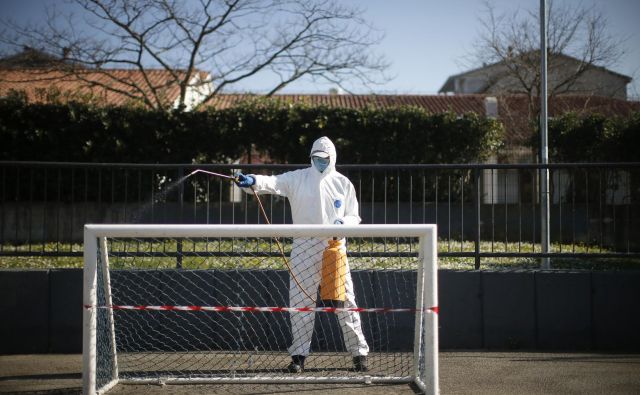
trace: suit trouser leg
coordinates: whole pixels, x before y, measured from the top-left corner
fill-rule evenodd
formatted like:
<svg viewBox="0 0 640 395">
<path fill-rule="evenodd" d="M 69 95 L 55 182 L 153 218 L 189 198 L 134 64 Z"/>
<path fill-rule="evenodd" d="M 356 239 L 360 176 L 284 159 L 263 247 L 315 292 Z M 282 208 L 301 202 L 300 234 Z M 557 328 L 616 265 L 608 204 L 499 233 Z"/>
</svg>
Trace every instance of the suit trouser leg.
<svg viewBox="0 0 640 395">
<path fill-rule="evenodd" d="M 290 263 L 293 275 L 290 275 L 289 294 L 290 307 L 315 307 L 315 303 L 310 297 L 315 300 L 320 279 L 321 261 L 325 243 L 322 239 L 295 239 L 293 245 Z M 298 355 L 307 356 L 309 353 L 315 319 L 315 312 L 293 312 L 289 314 L 291 326 L 292 336 L 292 343 L 288 350 L 290 355 Z"/>
<path fill-rule="evenodd" d="M 359 312 L 339 312 L 338 316 L 344 339 L 347 350 L 354 356 L 368 356 L 369 348 L 363 333 L 360 316 Z M 354 287 L 348 263 L 347 264 L 345 283 L 346 298 L 345 305 L 346 308 L 353 308 L 357 307 L 355 299 Z"/>
</svg>

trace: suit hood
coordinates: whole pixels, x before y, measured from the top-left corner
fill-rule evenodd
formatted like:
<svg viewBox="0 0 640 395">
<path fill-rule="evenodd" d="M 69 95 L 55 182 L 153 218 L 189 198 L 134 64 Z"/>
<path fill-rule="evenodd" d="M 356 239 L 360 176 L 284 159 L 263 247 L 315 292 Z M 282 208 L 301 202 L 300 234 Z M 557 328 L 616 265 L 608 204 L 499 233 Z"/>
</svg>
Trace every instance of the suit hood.
<svg viewBox="0 0 640 395">
<path fill-rule="evenodd" d="M 328 137 L 324 136 L 318 139 L 313 143 L 310 154 L 310 157 L 317 153 L 324 153 L 329 155 L 330 161 L 329 165 L 323 174 L 328 174 L 335 169 L 337 159 L 337 155 L 335 147 L 332 141 Z"/>
</svg>

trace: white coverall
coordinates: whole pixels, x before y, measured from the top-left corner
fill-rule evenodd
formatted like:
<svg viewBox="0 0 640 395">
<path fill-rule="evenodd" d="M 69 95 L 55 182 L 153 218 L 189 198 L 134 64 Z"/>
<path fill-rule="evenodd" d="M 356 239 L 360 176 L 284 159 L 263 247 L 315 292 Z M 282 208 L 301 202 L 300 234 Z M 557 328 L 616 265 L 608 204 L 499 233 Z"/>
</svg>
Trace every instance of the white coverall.
<svg viewBox="0 0 640 395">
<path fill-rule="evenodd" d="M 314 142 L 311 152 L 321 151 L 329 154 L 330 162 L 328 166 L 322 173 L 313 166 L 273 176 L 252 175 L 256 181 L 252 187 L 259 193 L 277 194 L 288 198 L 291 208 L 293 224 L 334 224 L 336 220 L 341 220 L 344 224 L 357 225 L 361 220 L 358 214 L 358 204 L 354 188 L 350 180 L 335 170 L 337 154 L 334 145 L 328 137 L 322 137 Z M 291 307 L 313 307 L 313 301 L 306 294 L 315 299 L 321 277 L 322 255 L 328 240 L 323 238 L 295 238 L 293 242 L 290 263 L 293 274 L 290 278 L 289 297 Z M 357 312 L 339 312 L 338 317 L 342 330 L 347 350 L 354 356 L 367 356 L 369 349 L 362 331 L 360 316 Z M 288 350 L 290 355 L 300 355 L 306 357 L 309 353 L 315 318 L 315 313 L 300 313 L 290 313 L 293 341 Z M 356 307 L 354 289 L 349 267 L 347 262 L 345 285 L 346 299 L 344 306 L 348 308 Z M 294 280 L 294 275 L 301 286 Z M 299 287 L 304 287 L 305 294 Z"/>
</svg>

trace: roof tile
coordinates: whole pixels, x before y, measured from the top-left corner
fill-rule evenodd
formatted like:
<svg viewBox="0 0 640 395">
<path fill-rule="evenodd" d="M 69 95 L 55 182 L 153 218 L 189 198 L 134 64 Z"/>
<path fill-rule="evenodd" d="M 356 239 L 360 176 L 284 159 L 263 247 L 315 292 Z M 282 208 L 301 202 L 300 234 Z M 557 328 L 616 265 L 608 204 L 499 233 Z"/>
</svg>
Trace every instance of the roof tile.
<svg viewBox="0 0 640 395">
<path fill-rule="evenodd" d="M 451 111 L 457 114 L 461 114 L 469 112 L 484 113 L 484 95 L 457 95 L 453 96 L 435 95 L 333 95 L 313 94 L 307 95 L 283 94 L 269 97 L 270 100 L 285 104 L 305 104 L 315 106 L 323 105 L 332 108 L 349 108 L 356 109 L 369 107 L 381 109 L 405 106 L 414 106 L 423 108 L 432 113 Z M 255 95 L 241 94 L 219 94 L 210 100 L 204 107 L 211 107 L 219 109 L 230 108 L 240 103 L 260 97 Z"/>
</svg>

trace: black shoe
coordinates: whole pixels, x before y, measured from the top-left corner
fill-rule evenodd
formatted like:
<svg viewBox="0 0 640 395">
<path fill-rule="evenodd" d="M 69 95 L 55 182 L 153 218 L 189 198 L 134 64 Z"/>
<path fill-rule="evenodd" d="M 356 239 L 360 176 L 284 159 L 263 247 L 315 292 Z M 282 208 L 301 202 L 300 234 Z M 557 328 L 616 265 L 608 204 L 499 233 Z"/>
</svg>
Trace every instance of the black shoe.
<svg viewBox="0 0 640 395">
<path fill-rule="evenodd" d="M 353 357 L 354 370 L 358 372 L 367 372 L 368 370 L 367 357 L 365 356 L 355 356 L 357 357 Z"/>
<path fill-rule="evenodd" d="M 304 365 L 305 357 L 300 355 L 295 355 L 293 356 L 292 357 L 292 361 L 287 368 L 288 372 L 293 373 L 300 373 L 304 371 Z"/>
</svg>

